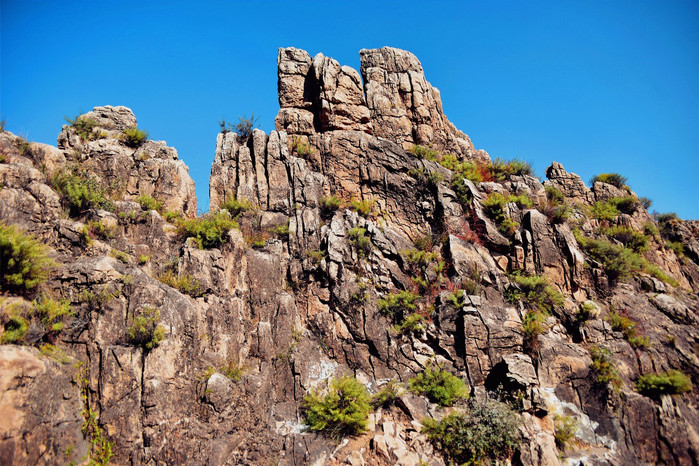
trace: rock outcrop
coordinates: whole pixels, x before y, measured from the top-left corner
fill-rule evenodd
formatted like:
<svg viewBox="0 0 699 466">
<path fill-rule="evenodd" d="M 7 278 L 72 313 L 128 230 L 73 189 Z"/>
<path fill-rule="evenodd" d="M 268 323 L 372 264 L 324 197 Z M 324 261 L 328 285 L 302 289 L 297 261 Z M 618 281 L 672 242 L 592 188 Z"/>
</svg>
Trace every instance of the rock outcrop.
<svg viewBox="0 0 699 466">
<path fill-rule="evenodd" d="M 693 464 L 699 452 L 697 392 L 672 395 L 638 391 L 640 376 L 680 369 L 695 385 L 699 379 L 699 360 L 696 355 L 699 278 L 696 223 L 674 220 L 658 225 L 630 192 L 601 182 L 590 188 L 554 161 L 543 184 L 525 170 L 495 173 L 485 152 L 478 151 L 443 115 L 439 93 L 426 82 L 419 60 L 407 52 L 388 48 L 361 51 L 361 74 L 327 57 L 292 48 L 279 50 L 279 110 L 276 132 L 219 133 L 211 173 L 209 226 L 191 229 L 196 207 L 193 183 L 175 150 L 152 140 L 129 147 L 123 131 L 137 127 L 133 112 L 123 107 L 98 107 L 83 117 L 92 122 L 88 132 L 77 123 L 63 127 L 57 148 L 28 143 L 6 132 L 0 133 L 0 222 L 17 226 L 45 242 L 57 264 L 39 290 L 2 290 L 0 365 L 0 459 L 3 464 L 77 462 L 111 452 L 115 464 L 449 464 L 449 458 L 421 431 L 423 418 L 470 411 L 467 401 L 446 409 L 407 389 L 410 379 L 435 363 L 464 380 L 475 404 L 498 398 L 520 422 L 518 447 L 502 454 L 516 464 Z M 394 400 L 369 413 L 366 432 L 339 442 L 306 429 L 303 398 L 341 375 L 353 375 L 374 395 L 391 381 L 399 388 Z M 111 197 L 110 204 L 67 209 L 66 194 L 55 176 L 78 165 Z M 71 308 L 56 328 L 34 309 L 52 297 Z M 627 197 L 624 210 L 611 218 L 593 218 L 592 204 Z M 233 211 L 238 227 L 207 236 L 202 230 L 229 217 L 223 206 Z M 413 144 L 432 147 L 439 154 L 432 161 L 409 152 Z M 414 297 L 414 303 L 395 310 L 389 303 L 401 291 Z M 140 340 L 136 322 L 153 330 L 149 341 Z M 683 255 L 665 247 L 665 238 L 683 245 Z M 197 230 L 215 247 L 200 249 Z M 453 161 L 476 168 L 466 177 Z M 26 320 L 25 334 L 17 333 L 19 317 Z M 572 432 L 565 446 L 561 433 L 567 425 Z M 152 196 L 161 206 L 146 202 L 139 196 Z"/>
</svg>

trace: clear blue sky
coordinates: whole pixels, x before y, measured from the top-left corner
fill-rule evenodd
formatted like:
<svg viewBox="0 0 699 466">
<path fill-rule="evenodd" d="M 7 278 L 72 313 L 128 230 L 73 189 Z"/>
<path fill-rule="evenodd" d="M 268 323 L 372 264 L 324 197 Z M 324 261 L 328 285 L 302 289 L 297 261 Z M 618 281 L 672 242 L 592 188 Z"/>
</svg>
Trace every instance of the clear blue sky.
<svg viewBox="0 0 699 466">
<path fill-rule="evenodd" d="M 683 219 L 699 217 L 699 1 L 641 1 L 455 2 L 348 2 L 78 1 L 1 0 L 0 111 L 8 130 L 54 146 L 65 115 L 72 116 L 98 105 L 125 105 L 133 109 L 141 127 L 178 150 L 196 182 L 200 209 L 208 209 L 208 180 L 220 117 L 231 120 L 254 111 L 265 131 L 272 131 L 278 107 L 276 88 L 277 47 L 292 46 L 333 57 L 342 64 L 359 68 L 358 50 L 388 45 L 411 51 L 421 60 L 428 80 L 441 91 L 445 112 L 451 121 L 493 156 L 530 160 L 540 177 L 553 159 L 588 180 L 598 172 L 620 172 L 639 195 L 654 199 L 653 209 L 677 212 Z"/>
</svg>

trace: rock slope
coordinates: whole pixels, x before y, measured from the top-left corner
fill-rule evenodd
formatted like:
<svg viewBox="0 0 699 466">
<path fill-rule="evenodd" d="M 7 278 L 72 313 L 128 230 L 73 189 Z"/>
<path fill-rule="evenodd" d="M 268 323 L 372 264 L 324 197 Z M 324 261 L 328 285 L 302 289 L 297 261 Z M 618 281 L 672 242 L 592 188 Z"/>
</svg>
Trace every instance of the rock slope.
<svg viewBox="0 0 699 466">
<path fill-rule="evenodd" d="M 373 395 L 393 381 L 404 386 L 425 368 L 439 364 L 468 383 L 471 402 L 503 400 L 520 422 L 518 447 L 503 454 L 515 464 L 694 464 L 699 454 L 697 393 L 655 394 L 636 388 L 640 376 L 680 369 L 695 385 L 699 375 L 698 345 L 699 235 L 695 223 L 671 218 L 653 219 L 628 186 L 597 181 L 591 188 L 554 161 L 543 184 L 522 164 L 493 161 L 445 118 L 438 91 L 426 81 L 420 62 L 411 53 L 391 48 L 361 51 L 361 74 L 326 57 L 291 48 L 278 51 L 279 112 L 275 132 L 219 133 L 210 181 L 210 222 L 237 215 L 237 224 L 218 242 L 190 230 L 196 210 L 194 184 L 175 150 L 160 142 L 133 140 L 125 135 L 136 127 L 136 117 L 125 107 L 98 107 L 62 128 L 57 147 L 29 143 L 7 132 L 0 133 L 0 218 L 48 244 L 55 264 L 45 282 L 30 289 L 3 288 L 0 411 L 0 461 L 4 464 L 53 464 L 110 458 L 114 464 L 448 464 L 449 456 L 422 431 L 422 420 L 469 408 L 466 401 L 446 409 L 407 389 L 400 389 L 396 400 L 369 413 L 366 432 L 339 441 L 306 429 L 303 398 L 341 375 L 354 375 Z M 163 339 L 139 340 L 136 326 L 149 318 L 164 330 Z M 77 206 L 71 202 L 81 182 L 105 196 Z M 389 302 L 403 291 L 415 300 L 391 316 Z M 70 314 L 41 314 L 50 299 L 70 305 Z M 27 324 L 20 339 L 16 331 L 20 316 Z"/>
</svg>

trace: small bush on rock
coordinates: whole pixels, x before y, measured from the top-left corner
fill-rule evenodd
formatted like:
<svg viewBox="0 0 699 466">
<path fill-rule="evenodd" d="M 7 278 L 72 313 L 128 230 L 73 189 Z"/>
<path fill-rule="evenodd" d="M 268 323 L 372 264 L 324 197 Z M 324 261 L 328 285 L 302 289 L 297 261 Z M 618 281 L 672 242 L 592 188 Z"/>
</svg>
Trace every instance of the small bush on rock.
<svg viewBox="0 0 699 466">
<path fill-rule="evenodd" d="M 591 185 L 594 186 L 595 182 L 601 182 L 605 183 L 610 184 L 620 189 L 627 189 L 627 178 L 617 173 L 602 173 L 604 174 L 597 175 L 592 178 L 590 182 Z"/>
<path fill-rule="evenodd" d="M 132 344 L 144 347 L 146 350 L 150 350 L 158 346 L 165 338 L 165 329 L 159 325 L 160 314 L 158 310 L 150 306 L 144 306 L 140 312 L 134 316 L 132 325 L 128 330 L 129 339 Z"/>
<path fill-rule="evenodd" d="M 435 365 L 428 363 L 423 371 L 410 380 L 410 390 L 418 394 L 424 395 L 433 402 L 437 403 L 442 406 L 451 406 L 458 401 L 468 397 L 468 388 L 464 381 L 443 369 L 441 365 Z"/>
<path fill-rule="evenodd" d="M 637 382 L 637 389 L 639 393 L 651 397 L 657 397 L 664 394 L 681 394 L 692 390 L 692 385 L 689 377 L 682 372 L 677 370 L 670 370 L 663 373 L 642 375 Z"/>
<path fill-rule="evenodd" d="M 250 211 L 255 211 L 260 209 L 256 205 L 249 201 L 245 199 L 240 199 L 240 200 L 235 197 L 228 199 L 221 205 L 221 208 L 226 210 L 230 213 L 231 217 L 235 218 L 244 213 Z"/>
<path fill-rule="evenodd" d="M 324 396 L 315 391 L 306 395 L 303 402 L 303 409 L 305 413 L 305 422 L 311 431 L 319 432 L 336 440 L 348 435 L 356 435 L 366 431 L 368 414 L 372 411 L 371 402 L 371 397 L 366 389 L 355 377 L 345 376 L 340 378 L 332 380 L 328 393 Z"/>
<path fill-rule="evenodd" d="M 62 197 L 63 203 L 69 210 L 70 216 L 77 216 L 89 209 L 101 209 L 110 211 L 114 211 L 114 206 L 111 200 L 108 199 L 106 192 L 98 178 L 92 175 L 82 168 L 76 165 L 63 169 L 55 174 L 51 180 L 51 185 Z"/>
<path fill-rule="evenodd" d="M 148 132 L 141 130 L 137 127 L 132 127 L 124 130 L 122 132 L 121 138 L 127 146 L 135 148 L 143 144 L 147 140 L 149 136 Z"/>
<path fill-rule="evenodd" d="M 13 226 L 0 223 L 0 291 L 6 290 L 14 292 L 26 291 L 34 288 L 46 279 L 51 269 L 56 264 L 48 256 L 47 247 L 30 235 L 23 233 Z"/>
<path fill-rule="evenodd" d="M 388 293 L 385 297 L 378 300 L 378 308 L 381 313 L 392 318 L 397 321 L 401 321 L 406 314 L 414 312 L 416 309 L 416 303 L 420 296 L 407 290 L 403 290 L 396 293 Z"/>
<path fill-rule="evenodd" d="M 227 241 L 227 234 L 229 230 L 238 228 L 238 223 L 231 218 L 230 214 L 226 211 L 221 211 L 214 214 L 208 214 L 200 218 L 183 220 L 179 222 L 178 227 L 179 234 L 186 238 L 190 237 L 194 238 L 199 248 L 204 249 L 214 248 L 218 247 Z"/>
<path fill-rule="evenodd" d="M 617 393 L 621 391 L 622 385 L 622 381 L 614 363 L 611 358 L 611 353 L 608 349 L 603 347 L 594 346 L 590 348 L 590 355 L 592 359 L 592 363 L 590 367 L 596 375 L 596 381 L 600 384 L 606 387 L 611 386 Z"/>
<path fill-rule="evenodd" d="M 472 402 L 468 410 L 464 412 L 454 412 L 445 417 L 440 421 L 430 418 L 424 419 L 422 432 L 427 434 L 429 439 L 444 455 L 450 464 L 490 464 L 490 460 L 504 460 L 512 456 L 520 442 L 519 427 L 522 419 L 506 404 L 498 401 L 489 400 L 481 402 Z"/>
</svg>

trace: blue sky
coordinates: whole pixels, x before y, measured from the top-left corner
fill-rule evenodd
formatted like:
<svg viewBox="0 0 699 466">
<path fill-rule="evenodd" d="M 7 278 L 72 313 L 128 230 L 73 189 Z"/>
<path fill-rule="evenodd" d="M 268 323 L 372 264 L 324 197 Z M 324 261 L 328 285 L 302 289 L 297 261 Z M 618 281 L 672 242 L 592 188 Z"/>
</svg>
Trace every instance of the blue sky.
<svg viewBox="0 0 699 466">
<path fill-rule="evenodd" d="M 0 113 L 10 131 L 54 146 L 65 115 L 73 116 L 99 105 L 125 105 L 133 109 L 141 127 L 149 131 L 152 139 L 165 140 L 177 149 L 196 182 L 200 210 L 208 210 L 208 180 L 220 118 L 232 120 L 255 111 L 263 130 L 272 131 L 278 107 L 276 88 L 277 47 L 293 46 L 335 58 L 342 64 L 359 69 L 358 50 L 388 45 L 411 51 L 421 60 L 428 80 L 441 91 L 444 109 L 449 119 L 492 157 L 528 159 L 541 177 L 553 159 L 588 181 L 597 172 L 620 172 L 638 194 L 653 199 L 653 210 L 677 212 L 681 217 L 699 219 L 699 11 L 698 1 L 634 1 L 470 2 L 353 2 L 75 1 L 0 0 Z"/>
</svg>

